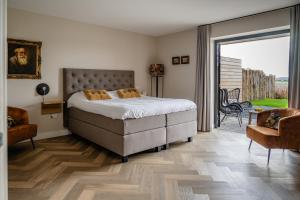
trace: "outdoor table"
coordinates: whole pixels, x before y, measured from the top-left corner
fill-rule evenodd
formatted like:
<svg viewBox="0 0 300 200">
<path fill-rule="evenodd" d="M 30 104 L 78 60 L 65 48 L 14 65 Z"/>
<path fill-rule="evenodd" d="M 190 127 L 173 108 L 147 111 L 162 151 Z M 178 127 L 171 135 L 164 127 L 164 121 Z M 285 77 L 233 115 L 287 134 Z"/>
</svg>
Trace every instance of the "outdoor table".
<svg viewBox="0 0 300 200">
<path fill-rule="evenodd" d="M 249 110 L 249 119 L 248 124 L 249 126 L 252 122 L 252 115 L 256 114 L 256 115 L 261 112 L 263 111 Z"/>
</svg>

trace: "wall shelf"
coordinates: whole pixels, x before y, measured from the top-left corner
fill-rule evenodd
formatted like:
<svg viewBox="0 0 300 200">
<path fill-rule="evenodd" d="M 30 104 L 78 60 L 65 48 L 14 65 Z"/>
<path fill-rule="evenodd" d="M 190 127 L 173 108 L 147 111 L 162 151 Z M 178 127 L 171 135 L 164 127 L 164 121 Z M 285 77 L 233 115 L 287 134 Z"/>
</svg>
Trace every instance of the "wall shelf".
<svg viewBox="0 0 300 200">
<path fill-rule="evenodd" d="M 61 113 L 62 111 L 62 106 L 64 102 L 61 100 L 56 99 L 52 99 L 50 100 L 43 100 L 45 101 L 41 103 L 41 109 L 42 115 L 51 114 Z"/>
</svg>

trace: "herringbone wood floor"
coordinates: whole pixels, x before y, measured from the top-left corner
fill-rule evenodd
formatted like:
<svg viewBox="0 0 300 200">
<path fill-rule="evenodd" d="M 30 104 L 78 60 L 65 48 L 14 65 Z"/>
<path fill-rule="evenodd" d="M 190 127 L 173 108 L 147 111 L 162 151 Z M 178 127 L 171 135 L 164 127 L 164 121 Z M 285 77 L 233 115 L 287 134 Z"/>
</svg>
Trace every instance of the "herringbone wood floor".
<svg viewBox="0 0 300 200">
<path fill-rule="evenodd" d="M 192 143 L 181 142 L 171 145 L 170 149 L 156 153 L 150 151 L 131 156 L 128 163 L 122 164 L 118 156 L 91 143 L 75 136 L 68 136 L 44 140 L 36 142 L 37 148 L 32 150 L 29 142 L 18 144 L 9 149 L 9 200 L 37 200 L 49 199 L 53 200 L 68 199 L 73 200 L 77 199 L 86 200 L 98 199 L 105 200 L 117 199 L 128 200 L 164 199 L 173 200 L 182 199 L 186 200 L 193 199 L 248 200 L 252 199 L 277 200 L 300 199 L 300 154 L 289 151 L 273 150 L 271 157 L 270 166 L 266 167 L 267 150 L 255 144 L 253 145 L 250 154 L 247 149 L 249 140 L 243 135 L 220 132 L 198 134 Z"/>
</svg>

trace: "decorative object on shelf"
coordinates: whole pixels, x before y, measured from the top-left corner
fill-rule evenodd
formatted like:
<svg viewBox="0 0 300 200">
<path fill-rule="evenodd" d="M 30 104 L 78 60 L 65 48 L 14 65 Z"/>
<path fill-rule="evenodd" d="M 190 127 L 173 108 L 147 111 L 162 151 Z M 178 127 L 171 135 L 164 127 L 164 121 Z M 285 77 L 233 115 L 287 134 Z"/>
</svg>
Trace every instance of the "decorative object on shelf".
<svg viewBox="0 0 300 200">
<path fill-rule="evenodd" d="M 189 64 L 190 62 L 190 57 L 188 56 L 181 56 L 181 64 Z"/>
<path fill-rule="evenodd" d="M 44 83 L 41 83 L 36 86 L 36 90 L 37 94 L 41 95 L 43 98 L 43 103 L 44 101 L 44 96 L 48 94 L 50 90 L 50 88 L 48 84 Z"/>
<path fill-rule="evenodd" d="M 180 57 L 178 56 L 174 57 L 172 57 L 172 64 L 175 65 L 179 65 L 180 63 Z"/>
<path fill-rule="evenodd" d="M 159 83 L 159 78 L 163 79 L 161 81 L 162 83 L 161 90 L 162 98 L 163 96 L 163 86 L 164 78 L 163 80 L 164 76 L 164 65 L 162 64 L 151 64 L 149 70 L 149 72 L 151 76 L 151 96 L 152 94 L 152 88 L 153 82 L 152 84 L 152 79 L 155 78 L 155 89 L 156 97 L 158 97 Z"/>
<path fill-rule="evenodd" d="M 7 75 L 9 79 L 41 79 L 41 50 L 42 42 L 27 41 L 25 40 L 8 39 L 8 47 L 7 51 L 8 55 L 8 75 Z"/>
</svg>

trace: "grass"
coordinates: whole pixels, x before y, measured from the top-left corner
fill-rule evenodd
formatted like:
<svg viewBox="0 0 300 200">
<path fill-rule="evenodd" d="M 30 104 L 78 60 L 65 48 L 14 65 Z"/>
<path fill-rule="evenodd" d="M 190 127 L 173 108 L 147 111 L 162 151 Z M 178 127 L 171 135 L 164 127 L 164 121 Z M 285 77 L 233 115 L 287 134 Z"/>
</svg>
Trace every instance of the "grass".
<svg viewBox="0 0 300 200">
<path fill-rule="evenodd" d="M 281 108 L 287 108 L 288 106 L 288 99 L 270 99 L 266 98 L 268 99 L 256 100 L 251 101 L 251 103 L 255 106 L 267 106 Z"/>
</svg>

